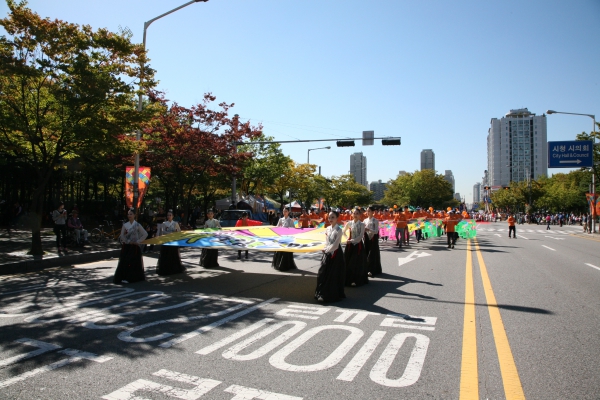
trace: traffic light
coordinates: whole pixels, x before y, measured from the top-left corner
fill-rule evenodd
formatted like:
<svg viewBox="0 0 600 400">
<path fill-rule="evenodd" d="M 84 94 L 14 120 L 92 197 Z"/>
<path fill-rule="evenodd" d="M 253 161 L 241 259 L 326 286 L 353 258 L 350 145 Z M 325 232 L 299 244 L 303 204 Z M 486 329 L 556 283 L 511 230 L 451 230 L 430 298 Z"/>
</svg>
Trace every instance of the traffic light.
<svg viewBox="0 0 600 400">
<path fill-rule="evenodd" d="M 355 146 L 355 142 L 353 140 L 349 140 L 345 141 L 340 140 L 336 142 L 338 148 L 339 147 L 353 147 Z"/>
<path fill-rule="evenodd" d="M 401 139 L 399 138 L 390 138 L 388 139 L 382 139 L 382 145 L 387 146 L 401 145 Z"/>
</svg>

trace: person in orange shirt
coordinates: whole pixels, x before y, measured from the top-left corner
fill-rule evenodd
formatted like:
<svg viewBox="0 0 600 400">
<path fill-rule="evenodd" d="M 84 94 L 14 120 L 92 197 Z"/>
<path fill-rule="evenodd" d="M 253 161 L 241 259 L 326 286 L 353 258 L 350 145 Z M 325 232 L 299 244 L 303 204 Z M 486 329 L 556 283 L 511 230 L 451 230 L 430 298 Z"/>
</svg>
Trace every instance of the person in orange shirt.
<svg viewBox="0 0 600 400">
<path fill-rule="evenodd" d="M 258 226 L 262 225 L 262 222 L 248 219 L 249 216 L 247 212 L 243 212 L 240 219 L 237 221 L 235 227 L 252 226 Z M 241 255 L 242 251 L 238 249 L 238 259 L 241 259 Z M 245 258 L 248 259 L 248 250 L 245 250 Z"/>
<path fill-rule="evenodd" d="M 449 211 L 448 216 L 444 220 L 445 232 L 446 230 L 448 248 L 454 248 L 456 241 L 455 228 L 459 221 L 454 217 L 454 211 Z"/>
<path fill-rule="evenodd" d="M 394 217 L 394 222 L 396 226 L 395 231 L 395 236 L 397 241 L 396 245 L 401 248 L 403 244 L 404 238 L 409 235 L 405 235 L 405 231 L 407 231 L 407 221 L 406 217 L 403 212 L 398 211 Z"/>
<path fill-rule="evenodd" d="M 408 223 L 410 223 L 413 217 L 413 213 L 410 211 L 408 206 L 406 206 L 405 205 L 403 214 L 408 225 Z M 405 246 L 410 244 L 410 233 L 408 229 L 405 229 L 405 233 L 404 242 Z"/>
<path fill-rule="evenodd" d="M 515 219 L 514 215 L 510 215 L 507 220 L 509 226 L 509 230 L 508 237 L 511 238 L 511 231 L 513 234 L 513 236 L 516 240 L 516 232 Z"/>
<path fill-rule="evenodd" d="M 418 208 L 416 209 L 412 216 L 414 220 L 415 219 L 426 217 L 426 215 L 422 212 L 420 207 L 416 207 Z M 417 243 L 424 239 L 423 238 L 421 229 L 417 229 L 415 232 Z"/>
<path fill-rule="evenodd" d="M 311 217 L 308 215 L 306 209 L 304 209 L 302 210 L 302 214 L 299 218 L 299 222 L 300 228 L 309 228 L 310 226 Z"/>
</svg>

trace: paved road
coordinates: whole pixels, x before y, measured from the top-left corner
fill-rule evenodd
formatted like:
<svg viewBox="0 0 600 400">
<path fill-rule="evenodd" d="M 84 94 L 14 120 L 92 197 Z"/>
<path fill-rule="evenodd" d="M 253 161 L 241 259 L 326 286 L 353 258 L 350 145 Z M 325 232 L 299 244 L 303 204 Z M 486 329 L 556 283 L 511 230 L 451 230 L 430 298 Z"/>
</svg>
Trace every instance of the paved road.
<svg viewBox="0 0 600 400">
<path fill-rule="evenodd" d="M 121 286 L 110 284 L 116 260 L 53 269 L 25 275 L 0 278 L 0 398 L 15 399 L 302 399 L 470 399 L 528 398 L 533 399 L 600 399 L 600 289 L 600 241 L 573 236 L 580 228 L 566 227 L 547 230 L 542 226 L 518 226 L 518 239 L 508 239 L 506 224 L 480 224 L 477 240 L 460 240 L 455 249 L 449 250 L 442 239 L 431 239 L 401 250 L 382 244 L 384 274 L 360 288 L 347 288 L 345 301 L 323 305 L 312 300 L 319 255 L 296 256 L 299 269 L 290 274 L 271 270 L 269 253 L 250 253 L 250 260 L 237 261 L 235 252 L 221 254 L 221 268 L 209 270 L 197 266 L 198 251 L 182 251 L 189 273 L 163 278 L 154 274 L 155 256 L 145 257 L 147 282 Z"/>
</svg>

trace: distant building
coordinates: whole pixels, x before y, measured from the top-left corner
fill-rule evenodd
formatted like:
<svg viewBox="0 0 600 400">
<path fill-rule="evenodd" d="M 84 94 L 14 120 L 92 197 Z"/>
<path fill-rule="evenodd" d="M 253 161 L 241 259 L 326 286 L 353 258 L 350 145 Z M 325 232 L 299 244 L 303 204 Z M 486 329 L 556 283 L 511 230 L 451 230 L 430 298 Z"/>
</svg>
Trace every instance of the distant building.
<svg viewBox="0 0 600 400">
<path fill-rule="evenodd" d="M 373 198 L 376 202 L 380 200 L 384 197 L 384 193 L 387 188 L 387 185 L 380 180 L 379 181 L 370 183 L 370 189 L 373 193 Z"/>
<path fill-rule="evenodd" d="M 436 171 L 435 170 L 435 155 L 432 149 L 424 149 L 421 153 L 421 170 L 425 170 L 428 169 Z"/>
<path fill-rule="evenodd" d="M 408 175 L 408 172 L 403 170 L 401 170 L 398 175 L 401 176 Z"/>
<path fill-rule="evenodd" d="M 462 197 L 461 199 L 460 193 L 454 193 L 454 199 L 460 202 L 462 202 Z"/>
<path fill-rule="evenodd" d="M 473 204 L 476 204 L 480 202 L 481 200 L 481 187 L 482 187 L 481 183 L 476 183 L 473 187 Z"/>
<path fill-rule="evenodd" d="M 365 157 L 362 152 L 358 152 L 360 153 L 355 153 L 350 156 L 350 174 L 353 175 L 356 182 L 366 187 L 367 187 L 367 161 Z"/>
<path fill-rule="evenodd" d="M 547 176 L 547 122 L 545 114 L 537 116 L 533 113 L 529 112 L 527 108 L 511 110 L 501 119 L 492 118 L 487 140 L 488 168 L 488 186 L 507 186 L 512 182 L 519 182 L 531 178 L 536 179 L 543 176 Z"/>
<path fill-rule="evenodd" d="M 455 187 L 455 180 L 453 174 L 451 170 L 445 170 L 445 172 L 444 179 L 451 184 L 452 188 L 452 192 L 454 193 Z"/>
</svg>

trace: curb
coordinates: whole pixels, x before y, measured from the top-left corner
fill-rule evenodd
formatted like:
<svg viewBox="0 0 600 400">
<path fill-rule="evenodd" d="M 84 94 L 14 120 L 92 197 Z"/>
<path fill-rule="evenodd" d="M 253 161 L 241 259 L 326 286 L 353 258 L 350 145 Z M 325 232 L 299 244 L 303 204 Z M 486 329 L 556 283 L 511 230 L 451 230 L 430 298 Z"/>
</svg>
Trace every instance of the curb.
<svg viewBox="0 0 600 400">
<path fill-rule="evenodd" d="M 43 259 L 35 259 L 13 262 L 0 265 L 0 275 L 18 274 L 39 271 L 48 268 L 75 264 L 102 260 L 114 257 L 118 257 L 120 253 L 120 249 L 113 249 L 109 250 L 97 251 L 94 252 L 69 255 L 60 257 L 60 256 Z"/>
</svg>

